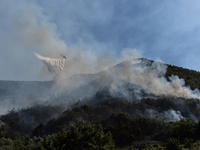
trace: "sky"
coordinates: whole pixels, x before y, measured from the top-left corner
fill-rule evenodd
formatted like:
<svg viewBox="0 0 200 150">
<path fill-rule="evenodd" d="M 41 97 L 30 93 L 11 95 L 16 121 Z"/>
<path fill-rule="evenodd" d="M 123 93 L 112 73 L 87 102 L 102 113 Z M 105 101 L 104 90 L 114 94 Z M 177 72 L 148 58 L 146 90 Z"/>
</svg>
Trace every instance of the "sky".
<svg viewBox="0 0 200 150">
<path fill-rule="evenodd" d="M 47 0 L 0 0 L 0 80 L 49 80 L 53 77 L 45 72 L 45 68 L 42 63 L 34 56 L 34 52 L 44 56 L 58 58 L 63 52 L 69 58 L 73 55 L 73 61 L 66 62 L 67 65 L 73 66 L 73 62 L 90 67 L 85 61 L 76 61 L 74 55 L 81 55 L 82 60 L 92 59 L 93 60 L 107 58 L 110 54 L 118 59 L 125 49 L 131 49 L 142 54 L 143 57 L 153 60 L 161 60 L 165 63 L 190 69 L 200 71 L 200 61 L 199 57 L 200 53 L 200 2 L 197 0 L 187 1 L 189 0 L 153 0 L 149 1 L 145 0 L 83 0 Z M 85 70 L 81 70 L 74 73 L 81 73 Z"/>
</svg>

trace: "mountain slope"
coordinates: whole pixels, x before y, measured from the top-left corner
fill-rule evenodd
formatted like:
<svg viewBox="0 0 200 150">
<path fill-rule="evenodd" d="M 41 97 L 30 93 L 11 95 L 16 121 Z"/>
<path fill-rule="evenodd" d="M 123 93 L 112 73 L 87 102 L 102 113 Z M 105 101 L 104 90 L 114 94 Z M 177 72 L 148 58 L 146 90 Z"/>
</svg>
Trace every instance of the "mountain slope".
<svg viewBox="0 0 200 150">
<path fill-rule="evenodd" d="M 155 62 L 143 58 L 139 59 L 128 60 L 123 62 L 112 67 L 107 70 L 94 74 L 81 74 L 75 75 L 67 79 L 66 84 L 67 88 L 69 84 L 73 88 L 69 90 L 68 89 L 61 93 L 62 99 L 67 98 L 73 101 L 81 100 L 85 98 L 89 98 L 99 91 L 106 90 L 110 93 L 109 94 L 115 97 L 120 97 L 132 101 L 133 98 L 138 100 L 147 97 L 166 95 L 170 96 L 190 98 L 199 98 L 199 90 L 192 91 L 196 88 L 200 88 L 199 87 L 198 77 L 200 80 L 200 73 L 198 72 L 169 65 L 166 65 L 160 62 Z M 184 80 L 186 80 L 186 86 L 184 81 Z M 192 88 L 188 87 L 191 85 Z M 179 76 L 183 78 L 179 78 Z"/>
<path fill-rule="evenodd" d="M 136 101 L 141 99 L 145 97 L 154 97 L 160 95 L 170 95 L 172 96 L 198 98 L 198 91 L 194 92 L 193 90 L 196 88 L 200 88 L 200 73 L 192 70 L 181 68 L 176 66 L 166 65 L 162 63 L 149 60 L 147 59 L 141 58 L 139 59 L 134 59 L 125 61 L 118 64 L 112 67 L 107 70 L 103 71 L 93 74 L 80 74 L 74 75 L 64 81 L 59 85 L 53 81 L 0 81 L 0 103 L 2 107 L 0 114 L 4 113 L 13 108 L 26 107 L 38 102 L 47 102 L 50 104 L 67 103 L 71 103 L 91 97 L 98 92 L 107 90 L 110 95 L 114 97 L 118 97 L 126 99 L 130 101 L 134 100 Z M 184 80 L 182 80 L 176 77 L 170 77 L 173 75 L 177 75 Z M 192 90 L 187 87 L 190 86 Z M 186 86 L 184 85 L 185 80 Z M 167 79 L 165 82 L 165 78 Z"/>
<path fill-rule="evenodd" d="M 101 124 L 105 132 L 111 131 L 116 146 L 120 147 L 131 146 L 138 147 L 143 142 L 150 144 L 161 144 L 166 142 L 169 137 L 179 138 L 183 143 L 186 138 L 191 138 L 195 140 L 199 140 L 200 126 L 200 106 L 198 98 L 181 95 L 182 91 L 196 96 L 199 91 L 192 91 L 188 86 L 192 83 L 193 89 L 198 88 L 198 80 L 200 73 L 195 71 L 190 70 L 164 64 L 160 62 L 155 62 L 145 59 L 134 59 L 125 61 L 112 67 L 107 70 L 94 74 L 81 74 L 72 76 L 65 81 L 62 86 L 58 86 L 54 81 L 38 82 L 26 82 L 4 81 L 0 82 L 1 91 L 0 94 L 2 104 L 12 102 L 13 106 L 19 106 L 26 102 L 26 107 L 19 109 L 10 111 L 0 117 L 1 123 L 0 130 L 2 131 L 0 137 L 12 137 L 13 139 L 20 134 L 27 134 L 32 137 L 35 136 L 42 136 L 55 134 L 51 136 L 60 135 L 58 132 L 62 132 L 72 124 L 77 122 L 82 119 L 95 125 Z M 184 86 L 184 80 L 177 77 L 176 74 L 185 78 L 187 86 Z M 43 100 L 42 96 L 47 94 L 48 99 Z M 28 97 L 29 94 L 36 94 L 32 98 Z M 15 96 L 16 93 L 21 96 Z M 156 86 L 161 87 L 159 90 Z M 5 99 L 2 98 L 9 97 Z"/>
</svg>

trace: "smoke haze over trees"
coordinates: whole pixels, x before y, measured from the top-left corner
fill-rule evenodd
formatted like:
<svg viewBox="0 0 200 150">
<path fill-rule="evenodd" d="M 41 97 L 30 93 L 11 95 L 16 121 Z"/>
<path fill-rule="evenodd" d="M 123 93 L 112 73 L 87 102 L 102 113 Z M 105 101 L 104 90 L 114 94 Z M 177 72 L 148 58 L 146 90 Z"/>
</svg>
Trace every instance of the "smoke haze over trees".
<svg viewBox="0 0 200 150">
<path fill-rule="evenodd" d="M 101 149 L 125 148 L 127 146 L 141 148 L 152 148 L 156 143 L 158 148 L 170 149 L 183 147 L 190 148 L 194 145 L 199 146 L 200 118 L 200 73 L 195 70 L 199 70 L 199 26 L 199 1 L 195 0 L 191 3 L 186 1 L 167 1 L 163 2 L 156 0 L 150 2 L 133 0 L 133 1 L 82 1 L 75 0 L 63 1 L 59 0 L 55 3 L 51 1 L 36 0 L 31 2 L 23 0 L 1 0 L 0 5 L 0 46 L 0 126 L 0 148 L 9 149 L 78 149 L 82 148 Z M 178 66 L 183 66 L 194 70 L 186 69 Z M 151 58 L 151 60 L 143 57 Z"/>
<path fill-rule="evenodd" d="M 105 133 L 110 132 L 117 147 L 123 147 L 129 145 L 137 147 L 144 141 L 150 144 L 161 144 L 167 142 L 167 138 L 172 137 L 176 138 L 183 133 L 181 141 L 182 143 L 186 137 L 196 140 L 200 139 L 196 133 L 199 129 L 199 121 L 200 115 L 198 93 L 199 83 L 193 81 L 198 80 L 199 72 L 164 64 L 160 62 L 155 62 L 145 59 L 133 59 L 121 63 L 114 66 L 106 71 L 100 72 L 96 74 L 81 74 L 70 77 L 67 83 L 76 81 L 80 83 L 71 87 L 63 86 L 58 86 L 57 81 L 46 81 L 42 82 L 30 81 L 1 81 L 1 99 L 8 103 L 10 99 L 14 103 L 13 107 L 18 106 L 19 109 L 8 108 L 9 112 L 1 115 L 1 137 L 22 134 L 27 134 L 30 136 L 42 136 L 49 135 L 60 132 L 69 127 L 73 123 L 75 123 L 81 119 L 96 125 L 101 124 Z M 157 84 L 161 80 L 163 84 L 171 84 L 176 81 L 180 81 L 180 85 L 173 88 L 178 89 L 178 93 L 160 93 L 159 90 L 149 90 L 143 89 L 141 85 L 131 82 L 130 78 L 121 74 L 122 70 L 126 72 L 127 68 L 140 69 L 141 72 L 137 72 L 144 80 L 143 72 L 146 72 L 145 77 L 151 76 Z M 177 77 L 175 81 L 169 78 L 163 79 L 166 75 L 168 77 L 177 75 L 185 77 L 186 85 L 183 84 L 184 79 L 180 79 Z M 188 126 L 191 132 L 182 133 L 182 126 Z M 191 95 L 178 95 L 180 90 L 186 90 Z M 197 88 L 195 91 L 188 87 L 190 85 Z M 155 85 L 149 81 L 149 86 Z M 50 141 L 57 142 L 51 137 Z M 121 82 L 115 82 L 121 79 Z M 181 133 L 177 133 L 180 129 Z M 12 91 L 16 91 L 14 94 Z M 174 121 L 173 123 L 169 121 Z"/>
</svg>

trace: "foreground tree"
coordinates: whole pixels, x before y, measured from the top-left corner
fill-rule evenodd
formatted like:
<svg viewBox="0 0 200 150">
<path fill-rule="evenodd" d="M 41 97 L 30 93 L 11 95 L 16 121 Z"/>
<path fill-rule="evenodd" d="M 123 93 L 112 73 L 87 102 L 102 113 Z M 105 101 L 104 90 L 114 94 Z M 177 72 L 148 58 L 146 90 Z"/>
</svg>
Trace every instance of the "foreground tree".
<svg viewBox="0 0 200 150">
<path fill-rule="evenodd" d="M 171 137 L 170 137 L 167 142 L 166 145 L 166 150 L 180 150 L 181 149 L 180 144 L 180 143 L 179 139 Z"/>
<path fill-rule="evenodd" d="M 95 149 L 100 150 L 105 150 L 109 149 L 109 150 L 114 148 L 114 142 L 113 142 L 111 133 L 109 132 L 105 134 L 104 134 L 102 126 L 100 124 L 95 130 L 95 126 L 91 125 L 90 123 L 88 124 L 84 121 L 81 120 L 76 124 L 71 125 L 68 129 L 54 136 L 52 136 L 53 146 L 54 148 L 62 150 L 72 149 L 77 150 L 81 150 L 79 149 L 85 150 L 83 149 L 91 150 Z"/>
</svg>

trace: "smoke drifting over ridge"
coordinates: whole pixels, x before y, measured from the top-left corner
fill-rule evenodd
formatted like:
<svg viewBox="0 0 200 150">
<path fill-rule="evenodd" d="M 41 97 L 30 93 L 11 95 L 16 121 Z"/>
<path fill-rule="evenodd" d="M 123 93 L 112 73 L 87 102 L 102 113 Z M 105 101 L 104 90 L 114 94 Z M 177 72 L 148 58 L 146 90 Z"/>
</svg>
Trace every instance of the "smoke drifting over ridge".
<svg viewBox="0 0 200 150">
<path fill-rule="evenodd" d="M 105 46 L 98 44 L 96 45 L 101 51 L 96 52 L 96 50 L 85 44 L 83 39 L 79 40 L 83 42 L 82 47 L 80 45 L 74 46 L 70 46 L 70 44 L 63 40 L 55 23 L 48 18 L 44 13 L 41 7 L 32 3 L 25 3 L 25 7 L 16 10 L 11 14 L 18 14 L 12 23 L 12 30 L 19 47 L 24 50 L 24 53 L 30 54 L 29 58 L 33 60 L 35 67 L 31 68 L 26 67 L 28 73 L 43 71 L 41 63 L 31 55 L 33 51 L 38 54 L 35 55 L 41 60 L 47 64 L 49 71 L 55 75 L 63 70 L 63 72 L 59 78 L 57 84 L 64 88 L 76 90 L 80 86 L 86 85 L 97 79 L 100 86 L 93 86 L 95 90 L 89 95 L 95 94 L 95 92 L 105 85 L 110 87 L 109 91 L 113 95 L 119 94 L 128 99 L 131 99 L 132 93 L 134 91 L 138 99 L 142 98 L 141 93 L 142 88 L 147 93 L 153 93 L 157 95 L 169 95 L 183 97 L 199 98 L 199 90 L 193 91 L 188 87 L 185 86 L 184 80 L 176 76 L 171 76 L 169 83 L 164 76 L 165 75 L 167 66 L 157 61 L 152 64 L 148 64 L 148 61 L 139 61 L 131 59 L 133 58 L 138 58 L 143 56 L 135 49 L 127 48 L 123 49 L 120 54 L 116 55 L 113 51 L 104 51 Z M 53 58 L 64 53 L 68 53 L 68 59 L 64 66 L 64 61 L 55 59 L 53 60 L 48 58 Z M 71 80 L 71 77 L 77 74 L 93 75 L 93 78 L 88 78 L 87 81 L 84 77 L 80 77 L 79 80 Z M 50 63 L 59 64 L 58 67 L 50 67 Z M 81 99 L 86 98 L 84 94 L 79 98 Z M 121 62 L 122 62 L 119 66 L 111 67 Z M 128 85 L 130 90 L 127 90 L 127 83 L 132 83 Z M 81 92 L 84 93 L 87 89 L 82 89 Z M 51 80 L 53 78 L 44 78 L 47 80 Z M 105 71 L 102 76 L 102 71 Z M 21 53 L 15 52 L 19 55 Z M 23 72 L 18 71 L 22 74 Z"/>
<path fill-rule="evenodd" d="M 196 98 L 200 99 L 200 93 L 198 89 L 194 91 L 191 90 L 190 87 L 186 87 L 185 84 L 184 79 L 181 79 L 177 76 L 172 75 L 169 79 L 171 81 L 167 81 L 165 77 L 166 69 L 167 69 L 167 65 L 159 61 L 156 61 L 152 63 L 148 60 L 145 60 L 145 59 L 140 62 L 135 64 L 135 60 L 128 60 L 123 62 L 119 68 L 119 69 L 114 71 L 113 75 L 114 81 L 112 85 L 111 91 L 114 93 L 127 93 L 124 89 L 125 83 L 132 83 L 131 88 L 136 89 L 134 90 L 142 89 L 146 91 L 144 92 L 151 93 L 158 95 L 166 95 L 179 97 L 192 98 Z"/>
<path fill-rule="evenodd" d="M 131 83 L 132 88 L 140 93 L 138 89 L 142 89 L 148 93 L 152 93 L 158 95 L 170 95 L 174 96 L 183 97 L 199 98 L 199 92 L 197 89 L 194 93 L 190 88 L 185 86 L 184 80 L 176 76 L 171 76 L 169 83 L 164 76 L 166 72 L 167 66 L 160 62 L 156 60 L 153 64 L 148 64 L 148 62 L 142 61 L 139 63 L 135 62 L 132 58 L 137 58 L 143 56 L 135 49 L 123 49 L 118 57 L 111 52 L 95 52 L 95 50 L 87 49 L 83 49 L 79 47 L 71 47 L 67 46 L 66 42 L 59 37 L 57 32 L 56 25 L 50 21 L 48 19 L 37 6 L 32 9 L 37 13 L 33 13 L 30 11 L 17 20 L 15 24 L 15 34 L 19 42 L 25 50 L 32 51 L 36 52 L 35 55 L 46 64 L 48 69 L 54 76 L 59 73 L 63 70 L 62 74 L 58 80 L 62 87 L 73 87 L 73 85 L 80 86 L 80 84 L 87 84 L 92 80 L 85 81 L 83 78 L 83 81 L 79 80 L 78 81 L 74 80 L 74 83 L 69 84 L 66 80 L 70 77 L 76 74 L 93 74 L 97 73 L 101 71 L 106 71 L 106 73 L 103 77 L 99 76 L 94 78 L 94 80 L 101 78 L 100 84 L 105 83 L 109 80 L 111 84 L 110 92 L 113 94 L 120 93 L 126 97 L 130 97 L 130 92 L 127 92 L 125 87 L 127 83 Z M 47 58 L 50 57 L 54 57 L 63 53 L 67 53 L 68 55 L 67 63 L 64 66 L 64 59 L 53 59 Z M 114 67 L 114 69 L 108 69 L 111 67 L 121 62 L 120 67 Z M 37 54 L 38 53 L 48 57 L 44 57 Z M 98 92 L 98 89 L 94 90 Z M 139 65 L 142 63 L 144 65 Z"/>
</svg>

